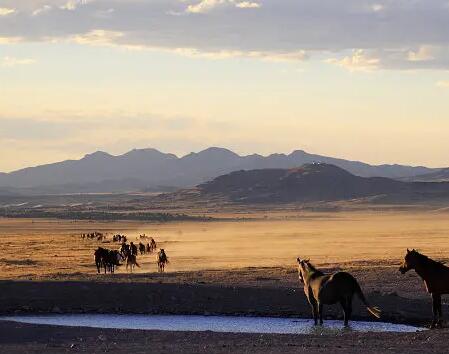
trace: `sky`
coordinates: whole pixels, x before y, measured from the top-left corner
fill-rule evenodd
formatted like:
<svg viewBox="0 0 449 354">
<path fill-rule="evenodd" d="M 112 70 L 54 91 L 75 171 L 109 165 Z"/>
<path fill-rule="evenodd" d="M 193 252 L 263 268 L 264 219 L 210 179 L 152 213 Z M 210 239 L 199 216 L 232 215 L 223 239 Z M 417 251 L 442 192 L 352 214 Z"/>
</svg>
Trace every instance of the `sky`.
<svg viewBox="0 0 449 354">
<path fill-rule="evenodd" d="M 120 154 L 132 149 L 150 147 L 180 155 L 212 146 L 222 146 L 241 154 L 282 152 L 287 153 L 297 149 L 376 164 L 395 163 L 441 167 L 449 164 L 449 0 L 75 0 L 0 0 L 0 171 L 7 172 L 21 168 L 68 159 L 76 159 L 97 150 Z"/>
</svg>

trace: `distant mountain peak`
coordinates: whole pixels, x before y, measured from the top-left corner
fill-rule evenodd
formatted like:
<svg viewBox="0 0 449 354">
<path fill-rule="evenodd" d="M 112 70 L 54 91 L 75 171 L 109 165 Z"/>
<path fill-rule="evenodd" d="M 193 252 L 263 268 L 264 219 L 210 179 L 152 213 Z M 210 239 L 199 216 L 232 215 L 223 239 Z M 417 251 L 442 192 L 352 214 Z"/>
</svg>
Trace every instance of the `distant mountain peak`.
<svg viewBox="0 0 449 354">
<path fill-rule="evenodd" d="M 289 155 L 290 156 L 304 156 L 308 154 L 308 153 L 303 150 L 296 150 L 292 151 Z"/>
<path fill-rule="evenodd" d="M 113 156 L 106 152 L 102 151 L 97 151 L 95 152 L 90 154 L 86 154 L 83 158 L 84 159 L 89 159 L 106 158 L 104 157 L 108 158 L 113 157 Z"/>
<path fill-rule="evenodd" d="M 177 158 L 176 155 L 168 153 L 164 153 L 156 149 L 152 148 L 146 148 L 138 149 L 136 148 L 129 151 L 122 155 L 121 154 L 122 159 L 124 157 L 136 156 L 134 157 L 145 156 L 149 156 L 168 157 L 173 158 L 173 157 Z"/>
<path fill-rule="evenodd" d="M 219 147 L 210 147 L 208 148 L 203 150 L 196 153 L 192 152 L 184 156 L 183 159 L 188 159 L 201 157 L 218 158 L 240 158 L 240 156 L 234 152 L 228 149 Z"/>
<path fill-rule="evenodd" d="M 239 155 L 232 151 L 226 148 L 218 147 L 210 147 L 208 148 L 203 150 L 197 153 L 200 154 L 223 154 L 235 156 L 239 156 Z"/>
</svg>

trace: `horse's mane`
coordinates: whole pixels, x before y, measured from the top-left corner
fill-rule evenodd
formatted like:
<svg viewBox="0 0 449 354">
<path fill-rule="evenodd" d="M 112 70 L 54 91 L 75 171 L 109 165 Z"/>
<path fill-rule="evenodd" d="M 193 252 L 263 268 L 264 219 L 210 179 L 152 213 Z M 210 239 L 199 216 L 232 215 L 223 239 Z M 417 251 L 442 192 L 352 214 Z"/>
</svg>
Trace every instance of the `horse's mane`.
<svg viewBox="0 0 449 354">
<path fill-rule="evenodd" d="M 435 268 L 446 268 L 446 267 L 442 262 L 434 260 L 427 256 L 418 252 L 419 251 L 414 250 L 413 253 L 414 251 L 415 256 L 417 256 L 421 262 L 426 263 L 430 266 L 434 267 Z"/>
<path fill-rule="evenodd" d="M 311 271 L 311 272 L 315 273 L 319 275 L 324 275 L 324 273 L 318 269 L 313 265 L 309 262 L 306 262 L 306 263 L 308 267 Z"/>
</svg>

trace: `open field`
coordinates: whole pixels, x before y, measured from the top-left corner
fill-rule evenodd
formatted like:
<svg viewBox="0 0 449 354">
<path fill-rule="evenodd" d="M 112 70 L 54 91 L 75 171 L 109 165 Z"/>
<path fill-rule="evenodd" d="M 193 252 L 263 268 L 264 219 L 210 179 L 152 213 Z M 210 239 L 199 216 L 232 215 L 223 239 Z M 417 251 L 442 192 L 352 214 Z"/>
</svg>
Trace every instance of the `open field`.
<svg viewBox="0 0 449 354">
<path fill-rule="evenodd" d="M 393 212 L 387 213 L 364 212 L 347 212 L 343 213 L 302 213 L 290 214 L 287 220 L 274 219 L 247 221 L 200 222 L 177 222 L 161 224 L 137 222 L 100 222 L 17 219 L 0 219 L 0 248 L 7 251 L 0 256 L 0 277 L 4 279 L 33 279 L 45 277 L 58 278 L 58 274 L 94 274 L 93 251 L 101 244 L 96 241 L 81 240 L 80 234 L 84 232 L 99 231 L 111 234 L 119 232 L 126 234 L 130 241 L 136 241 L 136 237 L 142 233 L 153 236 L 161 247 L 165 248 L 170 259 L 169 272 L 211 269 L 229 269 L 249 267 L 294 267 L 296 256 L 308 257 L 315 263 L 328 265 L 373 262 L 386 266 L 399 263 L 407 247 L 419 249 L 437 259 L 445 259 L 449 254 L 449 219 L 446 214 L 424 212 L 418 213 Z M 146 273 L 155 271 L 155 256 L 144 256 L 139 258 L 142 268 L 137 271 Z M 119 248 L 111 242 L 102 245 L 109 248 Z"/>
<path fill-rule="evenodd" d="M 64 312 L 226 314 L 310 317 L 309 310 L 296 274 L 295 261 L 296 256 L 307 257 L 327 271 L 346 270 L 357 276 L 370 302 L 383 308 L 383 321 L 426 325 L 431 317 L 430 300 L 414 271 L 402 276 L 397 269 L 406 248 L 417 248 L 435 259 L 446 260 L 449 254 L 449 221 L 447 214 L 430 212 L 383 212 L 367 211 L 331 213 L 279 212 L 254 214 L 252 220 L 239 221 L 151 223 L 132 221 L 101 222 L 17 219 L 0 219 L 0 308 L 2 313 Z M 97 352 L 108 350 L 124 354 L 130 347 L 137 352 L 151 349 L 160 352 L 279 352 L 322 352 L 330 350 L 351 353 L 384 351 L 399 352 L 405 348 L 407 352 L 424 351 L 437 353 L 445 350 L 449 332 L 445 330 L 420 334 L 375 334 L 343 333 L 336 342 L 335 337 L 315 335 L 242 335 L 203 333 L 171 333 L 61 328 L 1 323 L 2 330 L 14 335 L 0 338 L 0 352 L 47 352 L 56 353 L 68 351 Z M 167 274 L 156 274 L 155 255 L 138 256 L 141 267 L 135 274 L 127 274 L 123 268 L 115 274 L 97 274 L 93 262 L 93 251 L 101 242 L 82 240 L 79 234 L 93 231 L 126 234 L 132 242 L 142 233 L 155 237 L 159 247 L 165 248 L 170 259 Z M 357 301 L 354 307 L 354 319 L 371 319 Z M 340 308 L 328 306 L 326 318 L 341 318 Z M 117 248 L 117 244 L 103 242 L 104 247 Z M 97 338 L 109 337 L 107 343 Z M 448 306 L 444 303 L 444 311 L 448 313 Z M 31 331 L 40 335 L 25 335 Z"/>
</svg>

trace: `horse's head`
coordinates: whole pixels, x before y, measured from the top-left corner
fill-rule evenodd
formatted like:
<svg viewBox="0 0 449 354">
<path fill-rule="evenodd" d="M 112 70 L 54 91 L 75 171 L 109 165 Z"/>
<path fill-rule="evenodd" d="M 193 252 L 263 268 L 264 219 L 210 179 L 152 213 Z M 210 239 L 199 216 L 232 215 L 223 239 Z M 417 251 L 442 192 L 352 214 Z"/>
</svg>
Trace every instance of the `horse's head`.
<svg viewBox="0 0 449 354">
<path fill-rule="evenodd" d="M 399 266 L 399 271 L 403 274 L 404 274 L 408 271 L 415 268 L 419 261 L 419 254 L 415 249 L 411 250 L 407 249 L 407 252 L 404 258 L 404 260 L 400 267 Z"/>
<path fill-rule="evenodd" d="M 298 256 L 297 260 L 298 266 L 298 274 L 300 282 L 304 283 L 304 280 L 308 270 L 308 266 L 309 260 L 301 260 Z"/>
</svg>

